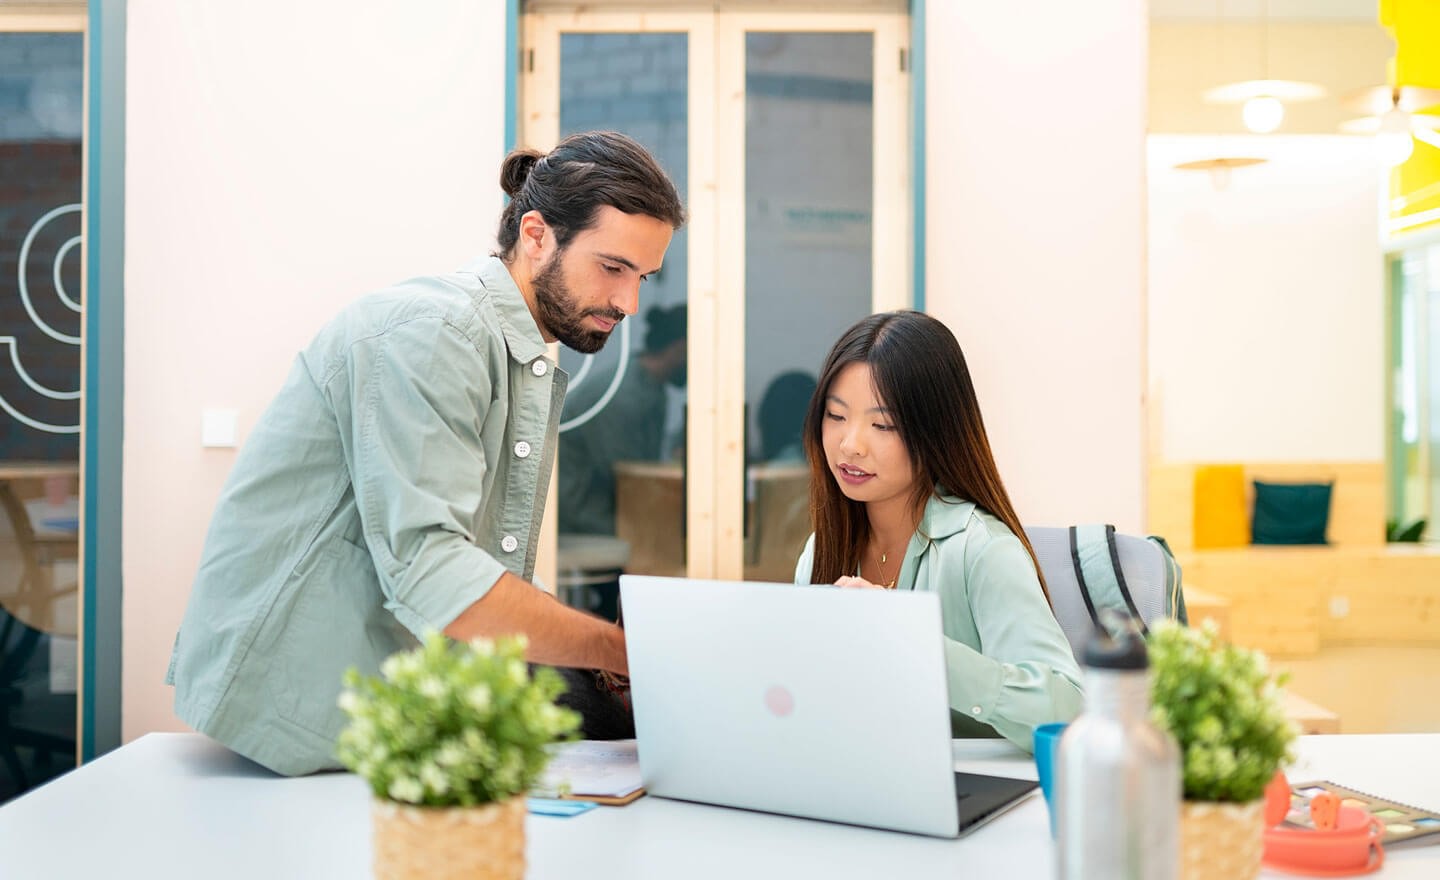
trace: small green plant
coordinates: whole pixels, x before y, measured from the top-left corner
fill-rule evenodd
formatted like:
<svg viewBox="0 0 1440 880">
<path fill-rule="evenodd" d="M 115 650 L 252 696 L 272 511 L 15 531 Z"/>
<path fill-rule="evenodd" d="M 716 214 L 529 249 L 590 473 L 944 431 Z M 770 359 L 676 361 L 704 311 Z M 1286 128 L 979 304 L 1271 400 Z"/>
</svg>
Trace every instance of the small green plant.
<svg viewBox="0 0 1440 880">
<path fill-rule="evenodd" d="M 381 677 L 365 677 L 351 667 L 338 703 L 350 720 L 338 739 L 337 756 L 342 764 L 366 780 L 377 798 L 432 807 L 472 806 L 503 800 L 531 789 L 550 757 L 546 747 L 558 740 L 572 739 L 580 723 L 579 715 L 554 703 L 566 687 L 555 670 L 539 666 L 532 679 L 524 658 L 526 643 L 522 636 L 457 643 L 433 632 L 415 649 L 390 656 L 381 666 Z"/>
<path fill-rule="evenodd" d="M 1425 531 L 1427 521 L 1424 517 L 1405 525 L 1396 520 L 1387 520 L 1386 527 L 1386 541 L 1392 543 L 1419 543 Z"/>
<path fill-rule="evenodd" d="M 1296 733 L 1279 700 L 1279 689 L 1287 676 L 1272 676 L 1263 653 L 1220 643 L 1213 623 L 1196 629 L 1166 621 L 1151 628 L 1149 654 L 1152 671 L 1152 720 L 1175 736 L 1181 753 L 1185 800 L 1247 802 L 1259 799 L 1278 769 L 1292 757 L 1289 750 Z"/>
</svg>

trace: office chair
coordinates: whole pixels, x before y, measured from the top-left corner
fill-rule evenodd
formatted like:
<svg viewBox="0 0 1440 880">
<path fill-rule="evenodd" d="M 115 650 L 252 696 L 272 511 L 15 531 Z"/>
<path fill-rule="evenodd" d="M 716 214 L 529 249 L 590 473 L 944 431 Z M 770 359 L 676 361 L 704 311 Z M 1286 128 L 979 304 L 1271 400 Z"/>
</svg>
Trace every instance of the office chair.
<svg viewBox="0 0 1440 880">
<path fill-rule="evenodd" d="M 751 465 L 747 470 L 754 491 L 747 532 L 744 541 L 744 578 L 748 580 L 787 583 L 793 579 L 796 563 L 812 530 L 809 493 L 810 471 L 807 465 L 803 463 Z"/>
<path fill-rule="evenodd" d="M 32 783 L 16 749 L 26 747 L 47 763 L 54 757 L 73 759 L 77 747 L 73 730 L 57 722 L 73 716 L 73 695 L 52 695 L 32 686 L 32 665 L 46 629 L 55 630 L 55 600 L 78 591 L 75 584 L 56 586 L 38 551 L 38 544 L 26 510 L 7 484 L 0 484 L 0 541 L 18 558 L 20 571 L 16 585 L 0 584 L 0 762 L 21 792 Z"/>
</svg>

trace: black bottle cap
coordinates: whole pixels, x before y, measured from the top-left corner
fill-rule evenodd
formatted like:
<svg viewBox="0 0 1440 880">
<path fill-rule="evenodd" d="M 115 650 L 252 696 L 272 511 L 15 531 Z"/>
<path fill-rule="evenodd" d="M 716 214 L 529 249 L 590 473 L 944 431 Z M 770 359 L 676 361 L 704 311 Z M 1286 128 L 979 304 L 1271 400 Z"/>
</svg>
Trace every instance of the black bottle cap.
<svg viewBox="0 0 1440 880">
<path fill-rule="evenodd" d="M 1144 640 L 1133 627 L 1120 628 L 1115 635 L 1101 627 L 1096 627 L 1085 646 L 1083 660 L 1085 665 L 1092 668 L 1122 670 L 1142 670 L 1148 668 L 1148 656 Z"/>
</svg>

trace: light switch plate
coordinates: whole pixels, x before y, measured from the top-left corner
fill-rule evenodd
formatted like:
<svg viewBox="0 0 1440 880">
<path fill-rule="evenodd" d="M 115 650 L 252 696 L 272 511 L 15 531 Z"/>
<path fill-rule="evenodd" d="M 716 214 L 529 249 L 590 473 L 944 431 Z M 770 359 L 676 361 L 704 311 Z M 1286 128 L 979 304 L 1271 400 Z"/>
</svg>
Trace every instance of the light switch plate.
<svg viewBox="0 0 1440 880">
<path fill-rule="evenodd" d="M 201 446 L 209 448 L 234 448 L 237 444 L 238 411 L 233 409 L 204 409 L 202 415 Z"/>
</svg>

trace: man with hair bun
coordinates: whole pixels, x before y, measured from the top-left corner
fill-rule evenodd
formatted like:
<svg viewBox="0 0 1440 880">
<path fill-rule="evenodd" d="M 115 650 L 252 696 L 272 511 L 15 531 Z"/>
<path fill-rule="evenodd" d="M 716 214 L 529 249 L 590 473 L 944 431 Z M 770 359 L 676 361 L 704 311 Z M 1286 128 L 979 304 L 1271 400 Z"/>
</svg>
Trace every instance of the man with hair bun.
<svg viewBox="0 0 1440 880">
<path fill-rule="evenodd" d="M 499 178 L 510 200 L 500 216 L 496 253 L 452 274 L 414 279 L 358 299 L 327 324 L 298 356 L 286 381 L 242 448 L 217 504 L 167 675 L 180 719 L 252 760 L 286 776 L 338 767 L 332 752 L 345 718 L 335 703 L 348 666 L 374 675 L 385 658 L 435 629 L 457 640 L 524 633 L 531 662 L 625 674 L 627 669 L 623 632 L 613 624 L 564 605 L 530 583 L 567 378 L 546 355 L 545 343 L 557 341 L 583 354 L 600 350 L 618 323 L 638 311 L 640 286 L 660 265 L 685 212 L 673 183 L 643 146 L 616 132 L 571 135 L 548 153 L 519 149 L 505 158 Z"/>
</svg>

